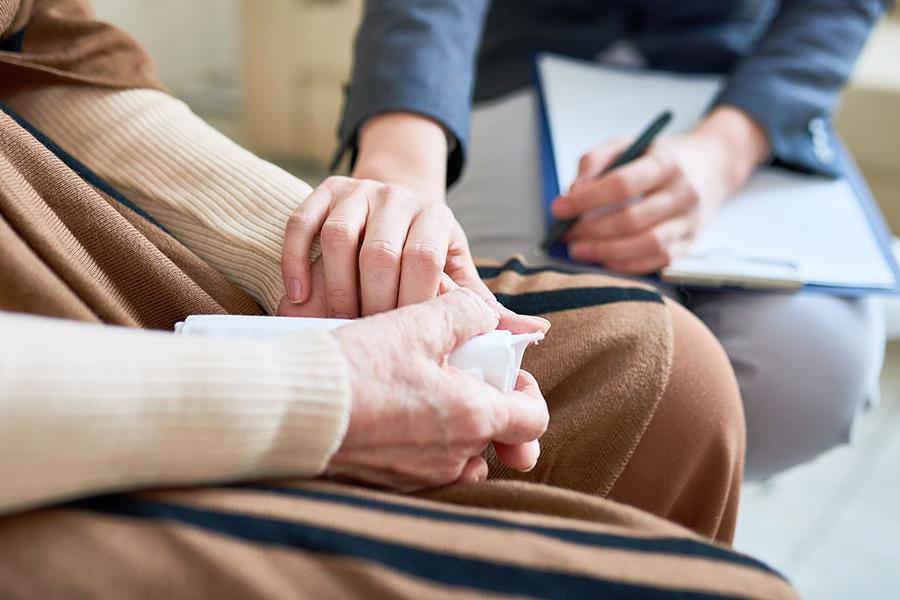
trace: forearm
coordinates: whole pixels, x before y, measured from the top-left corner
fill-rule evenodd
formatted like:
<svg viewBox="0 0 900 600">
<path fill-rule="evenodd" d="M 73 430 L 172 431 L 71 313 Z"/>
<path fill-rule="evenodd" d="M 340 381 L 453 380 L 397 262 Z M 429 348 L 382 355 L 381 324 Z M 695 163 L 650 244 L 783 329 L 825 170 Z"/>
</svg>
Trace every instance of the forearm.
<svg viewBox="0 0 900 600">
<path fill-rule="evenodd" d="M 401 185 L 415 192 L 425 199 L 443 203 L 445 196 L 446 169 L 448 140 L 445 130 L 437 123 L 425 117 L 409 113 L 387 113 L 372 118 L 363 125 L 359 141 L 359 155 L 353 173 L 354 177 Z"/>
<path fill-rule="evenodd" d="M 26 89 L 9 100 L 12 107 L 62 147 L 155 218 L 180 241 L 254 297 L 272 314 L 284 292 L 280 263 L 285 224 L 290 214 L 312 190 L 307 184 L 236 145 L 197 117 L 181 102 L 161 92 L 146 90 L 113 91 L 95 88 L 55 87 Z"/>
<path fill-rule="evenodd" d="M 342 353 L 330 334 L 316 333 L 265 343 L 187 337 L 0 313 L 0 482 L 0 513 L 90 494 L 162 485 L 187 484 L 278 476 L 315 476 L 322 472 L 343 438 L 349 416 L 349 382 Z"/>
</svg>

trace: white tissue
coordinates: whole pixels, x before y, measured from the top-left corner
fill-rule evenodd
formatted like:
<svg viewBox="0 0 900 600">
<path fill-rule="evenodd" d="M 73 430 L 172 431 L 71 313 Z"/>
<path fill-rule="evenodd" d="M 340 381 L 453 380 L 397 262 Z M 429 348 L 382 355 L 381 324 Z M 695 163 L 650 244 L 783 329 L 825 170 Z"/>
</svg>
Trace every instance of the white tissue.
<svg viewBox="0 0 900 600">
<path fill-rule="evenodd" d="M 514 387 L 525 350 L 530 344 L 538 342 L 544 338 L 544 333 L 514 335 L 507 331 L 498 330 L 473 338 L 452 352 L 449 357 L 449 364 L 482 380 L 502 391 L 511 391 Z M 307 330 L 329 331 L 352 322 L 347 320 L 307 318 L 240 316 L 235 315 L 194 315 L 175 325 L 176 334 L 264 340 L 291 333 Z"/>
</svg>

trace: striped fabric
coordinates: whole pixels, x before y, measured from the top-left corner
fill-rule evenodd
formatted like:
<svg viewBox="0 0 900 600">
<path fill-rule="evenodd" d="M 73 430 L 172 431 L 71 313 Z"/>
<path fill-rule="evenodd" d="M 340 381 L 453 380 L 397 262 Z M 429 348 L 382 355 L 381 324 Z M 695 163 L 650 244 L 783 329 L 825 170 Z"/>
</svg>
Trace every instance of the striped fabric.
<svg viewBox="0 0 900 600">
<path fill-rule="evenodd" d="M 451 598 L 531 597 L 554 598 L 795 598 L 795 594 L 782 577 L 758 561 L 711 544 L 675 526 L 632 509 L 562 490 L 511 482 L 485 482 L 467 488 L 468 507 L 440 501 L 440 491 L 430 499 L 404 497 L 337 484 L 284 482 L 189 491 L 166 491 L 90 499 L 0 523 L 0 597 L 7 598 L 201 598 Z M 549 509 L 543 514 L 519 511 L 537 501 Z M 481 508 L 501 503 L 507 510 Z"/>
</svg>

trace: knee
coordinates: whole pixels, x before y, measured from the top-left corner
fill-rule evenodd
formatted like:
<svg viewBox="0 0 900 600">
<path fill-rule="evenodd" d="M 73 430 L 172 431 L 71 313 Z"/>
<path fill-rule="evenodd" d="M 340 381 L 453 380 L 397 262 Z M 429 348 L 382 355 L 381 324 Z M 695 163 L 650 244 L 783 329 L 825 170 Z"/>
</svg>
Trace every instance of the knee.
<svg viewBox="0 0 900 600">
<path fill-rule="evenodd" d="M 671 421 L 677 429 L 670 434 L 680 440 L 684 452 L 699 458 L 695 463 L 704 465 L 708 476 L 730 482 L 741 477 L 746 446 L 746 429 L 744 411 L 738 384 L 725 351 L 709 330 L 693 314 L 672 301 L 669 306 L 672 317 L 674 350 L 670 380 L 658 410 L 663 415 L 676 415 Z"/>
<path fill-rule="evenodd" d="M 742 406 L 734 374 L 721 346 L 699 320 L 679 305 L 667 302 L 671 317 L 674 347 L 668 383 L 649 425 L 610 497 L 621 502 L 629 503 L 684 525 L 704 535 L 729 542 L 734 532 L 745 448 L 745 426 Z"/>
<path fill-rule="evenodd" d="M 880 303 L 869 300 L 849 300 L 834 298 L 797 299 L 793 300 L 792 319 L 779 319 L 781 326 L 776 329 L 762 316 L 757 327 L 743 341 L 723 339 L 738 375 L 747 415 L 748 436 L 747 477 L 755 479 L 767 477 L 780 471 L 807 461 L 836 446 L 850 441 L 853 426 L 868 401 L 875 399 L 884 346 L 884 326 Z"/>
</svg>

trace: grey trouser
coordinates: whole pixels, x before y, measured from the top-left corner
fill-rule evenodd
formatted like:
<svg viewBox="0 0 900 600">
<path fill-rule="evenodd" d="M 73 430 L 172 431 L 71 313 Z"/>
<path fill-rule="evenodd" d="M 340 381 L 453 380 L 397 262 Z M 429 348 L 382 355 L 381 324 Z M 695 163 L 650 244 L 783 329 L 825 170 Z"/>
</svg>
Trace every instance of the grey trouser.
<svg viewBox="0 0 900 600">
<path fill-rule="evenodd" d="M 882 364 L 885 339 L 884 311 L 877 298 L 849 299 L 811 293 L 684 292 L 661 283 L 662 291 L 685 305 L 709 327 L 723 345 L 736 372 L 744 401 L 748 431 L 747 478 L 764 478 L 812 458 L 826 450 L 850 440 L 856 418 L 878 399 L 878 377 Z M 473 114 L 470 157 L 463 178 L 450 194 L 449 203 L 466 232 L 475 256 L 499 259 L 522 253 L 530 262 L 541 262 L 532 254 L 545 229 L 541 184 L 535 98 L 532 91 L 522 91 L 477 107 Z"/>
</svg>

